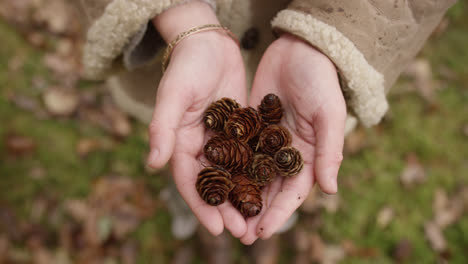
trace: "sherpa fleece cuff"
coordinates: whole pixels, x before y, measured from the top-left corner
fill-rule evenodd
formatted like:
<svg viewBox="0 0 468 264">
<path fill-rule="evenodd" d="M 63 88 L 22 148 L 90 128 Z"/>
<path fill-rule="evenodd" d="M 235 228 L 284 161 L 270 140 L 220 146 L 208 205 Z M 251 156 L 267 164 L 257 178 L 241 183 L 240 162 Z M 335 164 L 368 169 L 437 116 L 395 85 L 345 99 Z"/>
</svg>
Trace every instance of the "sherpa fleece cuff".
<svg viewBox="0 0 468 264">
<path fill-rule="evenodd" d="M 306 14 L 293 10 L 284 10 L 279 12 L 272 22 L 272 26 L 276 29 L 293 34 L 308 42 L 326 55 L 332 60 L 339 70 L 340 76 L 345 85 L 341 87 L 348 98 L 347 103 L 365 126 L 371 126 L 378 123 L 387 111 L 388 107 L 384 87 L 384 77 L 369 64 L 362 53 L 356 47 L 353 43 L 334 27 L 323 22 L 315 18 L 310 14 Z"/>
</svg>

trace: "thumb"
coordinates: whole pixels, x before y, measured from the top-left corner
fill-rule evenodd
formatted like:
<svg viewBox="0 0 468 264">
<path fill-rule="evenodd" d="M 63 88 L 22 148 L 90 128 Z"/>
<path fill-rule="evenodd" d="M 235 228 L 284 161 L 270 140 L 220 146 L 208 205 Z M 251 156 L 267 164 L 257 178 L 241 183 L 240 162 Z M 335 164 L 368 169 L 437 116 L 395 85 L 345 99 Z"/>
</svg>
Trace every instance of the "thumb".
<svg viewBox="0 0 468 264">
<path fill-rule="evenodd" d="M 166 84 L 163 79 L 158 90 L 155 108 L 151 122 L 149 126 L 150 153 L 147 162 L 148 166 L 157 169 L 163 167 L 169 160 L 173 154 L 176 138 L 176 133 L 182 118 L 189 105 L 188 99 L 180 91 L 180 86 L 173 86 Z"/>
<path fill-rule="evenodd" d="M 315 153 L 315 176 L 320 187 L 326 193 L 332 194 L 337 192 L 337 176 L 343 157 L 344 130 L 346 114 L 346 111 L 335 111 L 338 109 L 329 109 L 326 111 L 321 111 L 316 118 L 314 124 L 316 132 L 317 142 Z"/>
</svg>

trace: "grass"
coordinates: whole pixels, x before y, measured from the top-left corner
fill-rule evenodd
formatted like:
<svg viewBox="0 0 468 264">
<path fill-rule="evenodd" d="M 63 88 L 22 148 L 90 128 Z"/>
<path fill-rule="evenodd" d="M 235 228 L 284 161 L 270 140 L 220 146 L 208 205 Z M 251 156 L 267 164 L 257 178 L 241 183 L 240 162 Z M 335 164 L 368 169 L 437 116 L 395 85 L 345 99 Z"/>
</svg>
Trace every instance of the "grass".
<svg viewBox="0 0 468 264">
<path fill-rule="evenodd" d="M 341 207 L 337 213 L 322 213 L 323 225 L 318 231 L 327 243 L 338 243 L 350 239 L 357 247 L 377 249 L 377 255 L 370 258 L 354 257 L 345 259 L 342 263 L 392 263 L 391 253 L 396 243 L 404 238 L 410 240 L 413 247 L 413 254 L 407 263 L 436 263 L 438 258 L 425 238 L 423 226 L 432 216 L 432 204 L 435 189 L 441 188 L 451 195 L 459 186 L 468 184 L 468 138 L 461 130 L 468 122 L 468 48 L 467 17 L 468 7 L 466 2 L 461 1 L 449 11 L 450 26 L 442 36 L 432 39 L 420 55 L 430 60 L 436 78 L 441 80 L 441 88 L 436 91 L 437 110 L 427 111 L 427 103 L 415 93 L 389 94 L 392 116 L 379 126 L 365 131 L 369 146 L 357 154 L 346 157 L 340 172 L 340 189 Z M 147 148 L 147 141 L 144 136 L 146 129 L 142 124 L 134 124 L 134 132 L 124 140 L 117 141 L 97 127 L 70 119 L 39 120 L 33 113 L 21 110 L 6 99 L 12 93 L 38 98 L 42 91 L 34 85 L 34 78 L 41 76 L 48 84 L 53 82 L 48 71 L 41 62 L 43 53 L 29 46 L 11 27 L 0 21 L 0 31 L 2 38 L 0 49 L 0 140 L 8 134 L 13 132 L 33 138 L 38 147 L 31 155 L 17 158 L 10 157 L 5 150 L 4 141 L 0 141 L 0 190 L 0 202 L 10 205 L 22 220 L 29 219 L 32 204 L 36 198 L 44 195 L 51 196 L 60 201 L 70 198 L 86 197 L 94 180 L 103 175 L 115 173 L 144 180 L 155 194 L 167 183 L 167 178 L 148 174 L 144 168 L 143 161 Z M 172 238 L 169 230 L 170 218 L 166 209 L 161 206 L 150 220 L 144 222 L 132 236 L 141 243 L 140 263 L 168 263 L 174 251 L 181 244 Z M 468 259 L 468 217 L 464 216 L 444 232 L 451 254 L 451 263 L 466 263 Z M 406 163 L 405 159 L 410 153 L 418 156 L 427 173 L 427 182 L 409 189 L 402 188 L 399 177 Z M 113 142 L 111 149 L 95 151 L 86 158 L 82 158 L 74 151 L 80 138 L 96 138 Z M 376 226 L 376 215 L 385 205 L 395 209 L 395 218 L 384 230 Z M 8 71 L 8 64 L 15 57 L 25 58 L 25 63 L 18 72 Z M 40 166 L 46 172 L 44 178 L 36 179 L 30 178 L 30 170 Z M 447 68 L 455 75 L 448 79 L 438 73 Z M 242 246 L 236 245 L 235 255 L 240 255 Z M 291 249 L 284 247 L 283 253 L 287 256 L 291 254 Z M 88 87 L 89 83 L 82 82 L 81 86 Z M 287 263 L 287 258 L 281 257 L 282 262 Z"/>
</svg>

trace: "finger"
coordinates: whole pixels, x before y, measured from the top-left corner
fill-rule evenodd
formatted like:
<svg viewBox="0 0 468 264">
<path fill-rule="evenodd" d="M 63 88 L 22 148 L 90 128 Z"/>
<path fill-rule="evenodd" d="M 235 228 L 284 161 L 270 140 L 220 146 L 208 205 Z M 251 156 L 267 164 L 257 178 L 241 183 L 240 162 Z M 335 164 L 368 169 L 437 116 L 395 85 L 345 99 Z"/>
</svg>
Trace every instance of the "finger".
<svg viewBox="0 0 468 264">
<path fill-rule="evenodd" d="M 247 225 L 246 222 L 240 213 L 227 201 L 217 207 L 219 211 L 222 216 L 225 228 L 229 230 L 233 236 L 237 238 L 242 237 L 245 233 L 247 229 Z"/>
<path fill-rule="evenodd" d="M 265 189 L 262 194 L 263 208 L 259 215 L 247 219 L 247 229 L 245 235 L 239 240 L 246 245 L 250 245 L 254 243 L 258 239 L 257 230 L 257 226 L 263 215 L 268 209 L 267 209 L 272 202 L 275 197 L 279 192 L 281 188 L 282 182 L 283 184 L 283 179 L 279 178 L 272 183 L 267 187 Z"/>
<path fill-rule="evenodd" d="M 150 167 L 155 168 L 159 168 L 165 165 L 169 160 L 174 150 L 176 135 L 176 131 L 179 126 L 180 122 L 190 103 L 190 101 L 187 96 L 184 96 L 183 89 L 170 84 L 164 77 L 159 87 L 157 97 L 156 104 L 149 130 L 150 136 L 150 154 L 147 162 Z"/>
<path fill-rule="evenodd" d="M 197 178 L 196 176 L 202 167 L 197 160 L 191 155 L 184 153 L 175 153 L 171 161 L 171 167 L 176 186 L 182 197 L 191 209 L 202 225 L 205 226 L 210 233 L 216 236 L 222 233 L 224 228 L 223 219 L 217 207 L 209 205 L 201 199 L 195 187 Z"/>
<path fill-rule="evenodd" d="M 313 124 L 317 139 L 315 154 L 315 176 L 320 187 L 325 193 L 333 194 L 337 192 L 337 176 L 343 157 L 344 132 L 346 115 L 346 110 L 328 110 L 326 112 L 319 112 Z"/>
<path fill-rule="evenodd" d="M 302 172 L 298 175 L 284 180 L 280 190 L 263 216 L 257 225 L 256 230 L 258 236 L 262 239 L 268 239 L 290 218 L 293 213 L 302 203 L 312 188 L 313 183 L 312 166 L 305 164 Z"/>
</svg>

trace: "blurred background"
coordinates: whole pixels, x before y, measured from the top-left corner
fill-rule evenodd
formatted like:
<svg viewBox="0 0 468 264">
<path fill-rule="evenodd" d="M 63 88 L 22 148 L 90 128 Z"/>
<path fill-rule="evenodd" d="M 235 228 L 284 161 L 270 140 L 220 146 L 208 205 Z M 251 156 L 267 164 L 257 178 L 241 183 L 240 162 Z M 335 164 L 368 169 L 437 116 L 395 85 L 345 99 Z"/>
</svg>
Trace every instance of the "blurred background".
<svg viewBox="0 0 468 264">
<path fill-rule="evenodd" d="M 122 112 L 114 105 L 103 83 L 80 80 L 81 30 L 76 13 L 67 0 L 0 0 L 0 263 L 45 263 L 49 264 L 86 263 L 214 263 L 214 260 L 237 263 L 405 263 L 468 263 L 468 97 L 468 2 L 463 0 L 450 9 L 420 54 L 404 73 L 389 95 L 391 109 L 381 124 L 370 129 L 359 127 L 346 139 L 345 158 L 339 176 L 339 194 L 331 196 L 324 195 L 316 187 L 300 209 L 297 223 L 293 228 L 265 242 L 247 248 L 226 234 L 214 240 L 203 229 L 187 240 L 177 240 L 171 232 L 171 217 L 167 202 L 159 194 L 171 180 L 169 170 L 151 171 L 145 168 L 144 162 L 148 147 L 147 128 Z M 205 255 L 206 248 L 217 254 Z"/>
</svg>

